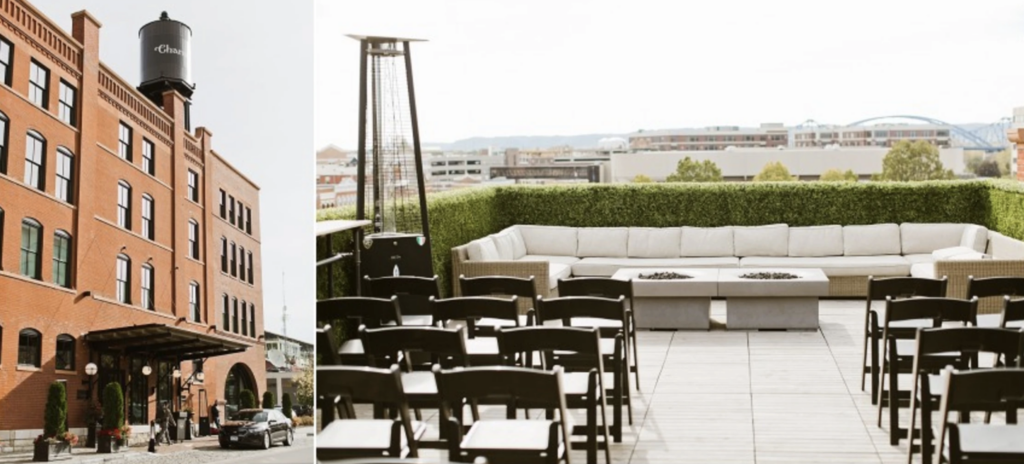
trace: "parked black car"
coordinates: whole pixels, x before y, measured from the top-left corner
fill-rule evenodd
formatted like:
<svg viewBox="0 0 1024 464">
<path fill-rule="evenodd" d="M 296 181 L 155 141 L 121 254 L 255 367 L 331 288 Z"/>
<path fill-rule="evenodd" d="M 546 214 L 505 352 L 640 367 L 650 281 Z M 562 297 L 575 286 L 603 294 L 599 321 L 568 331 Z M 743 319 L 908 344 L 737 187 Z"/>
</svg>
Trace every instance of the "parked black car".
<svg viewBox="0 0 1024 464">
<path fill-rule="evenodd" d="M 223 423 L 219 435 L 219 443 L 222 448 L 228 448 L 232 446 L 253 446 L 268 449 L 275 443 L 282 443 L 286 446 L 290 446 L 294 441 L 294 429 L 292 421 L 286 417 L 279 411 L 272 409 L 243 409 L 234 414 L 231 420 Z"/>
</svg>

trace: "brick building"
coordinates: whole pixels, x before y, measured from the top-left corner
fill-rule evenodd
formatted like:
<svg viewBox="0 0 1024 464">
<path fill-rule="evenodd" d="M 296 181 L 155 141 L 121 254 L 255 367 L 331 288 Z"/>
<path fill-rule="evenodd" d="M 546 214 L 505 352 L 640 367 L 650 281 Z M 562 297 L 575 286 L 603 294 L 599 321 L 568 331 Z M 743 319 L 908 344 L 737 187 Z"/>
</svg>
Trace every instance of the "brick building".
<svg viewBox="0 0 1024 464">
<path fill-rule="evenodd" d="M 639 151 L 669 151 L 678 150 L 701 151 L 713 151 L 724 150 L 729 147 L 744 148 L 773 148 L 788 145 L 788 129 L 780 123 L 763 123 L 759 127 L 715 126 L 700 128 L 657 130 L 634 133 L 629 135 L 629 145 L 631 149 Z"/>
<path fill-rule="evenodd" d="M 84 11 L 74 14 L 72 32 L 68 34 L 24 0 L 0 0 L 0 291 L 0 444 L 22 446 L 41 432 L 47 388 L 54 381 L 67 382 L 69 427 L 82 434 L 103 386 L 116 380 L 124 390 L 127 422 L 138 426 L 155 419 L 158 405 L 167 402 L 173 409 L 200 408 L 217 400 L 229 411 L 237 406 L 240 389 L 247 388 L 260 396 L 265 380 L 261 277 L 259 187 L 212 149 L 212 132 L 204 128 L 189 128 L 187 96 L 175 90 L 145 95 L 99 61 L 101 22 Z M 115 38 L 109 42 L 121 46 L 135 38 Z M 96 375 L 85 374 L 89 363 L 99 366 Z"/>
</svg>

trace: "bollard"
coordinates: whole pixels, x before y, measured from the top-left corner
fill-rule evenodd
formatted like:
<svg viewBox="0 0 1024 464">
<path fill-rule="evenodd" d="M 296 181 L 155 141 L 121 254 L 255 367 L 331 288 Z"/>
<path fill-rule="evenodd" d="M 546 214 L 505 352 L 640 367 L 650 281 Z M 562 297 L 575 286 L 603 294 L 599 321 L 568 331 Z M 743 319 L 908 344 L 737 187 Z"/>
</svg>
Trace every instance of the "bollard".
<svg viewBox="0 0 1024 464">
<path fill-rule="evenodd" d="M 148 453 L 156 453 L 156 442 L 154 434 L 155 424 L 156 422 L 152 421 L 150 423 L 149 436 Z"/>
</svg>

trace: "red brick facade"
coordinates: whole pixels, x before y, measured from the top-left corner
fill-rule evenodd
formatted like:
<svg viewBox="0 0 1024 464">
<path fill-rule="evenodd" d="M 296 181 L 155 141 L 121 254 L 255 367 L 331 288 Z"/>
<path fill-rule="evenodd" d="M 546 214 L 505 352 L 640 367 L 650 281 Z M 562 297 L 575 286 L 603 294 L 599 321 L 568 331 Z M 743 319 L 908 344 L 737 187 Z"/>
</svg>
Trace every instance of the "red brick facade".
<svg viewBox="0 0 1024 464">
<path fill-rule="evenodd" d="M 184 98 L 171 90 L 163 95 L 163 107 L 154 104 L 99 61 L 100 23 L 84 11 L 73 15 L 73 33 L 67 34 L 23 0 L 0 0 L 0 37 L 11 46 L 10 78 L 0 86 L 0 110 L 6 120 L 4 147 L 7 168 L 0 166 L 0 331 L 0 442 L 14 438 L 13 430 L 41 429 L 48 384 L 59 379 L 67 382 L 70 427 L 85 427 L 89 401 L 76 396 L 90 387 L 83 366 L 98 359 L 83 339 L 89 331 L 155 323 L 234 338 L 251 346 L 243 353 L 210 358 L 204 364 L 205 382 L 188 390 L 194 395 L 204 388 L 209 402 L 224 400 L 228 371 L 239 362 L 251 373 L 254 388 L 265 385 L 258 187 L 211 149 L 212 132 L 200 127 L 190 134 L 185 127 Z M 22 273 L 22 225 L 27 219 L 40 225 L 38 279 Z M 26 183 L 27 136 L 31 130 L 43 138 L 42 191 Z M 246 302 L 246 309 L 255 313 L 254 330 L 223 326 L 223 295 Z M 244 280 L 221 270 L 221 236 L 246 250 Z M 67 289 L 54 282 L 54 235 L 58 230 L 70 236 Z M 220 190 L 251 210 L 250 231 L 219 217 Z M 39 367 L 19 364 L 20 333 L 27 328 L 38 332 L 40 343 Z M 33 61 L 48 69 L 47 109 L 31 102 L 30 71 Z M 58 149 L 72 153 L 72 175 L 68 201 L 58 200 Z M 118 302 L 116 264 L 119 253 L 130 257 L 129 304 Z M 74 369 L 57 370 L 57 336 L 68 335 L 74 339 Z M 119 225 L 118 182 L 130 184 L 130 230 Z M 61 120 L 61 81 L 76 89 L 72 125 Z M 142 360 L 155 370 L 146 381 L 148 420 L 156 417 L 157 367 L 152 360 Z M 154 310 L 142 308 L 142 266 L 152 266 Z M 119 157 L 119 124 L 131 127 L 131 161 Z M 144 194 L 153 200 L 153 239 L 145 237 L 142 214 Z M 127 388 L 143 374 L 132 371 L 127 355 L 117 366 Z M 193 322 L 190 312 L 190 286 L 193 282 L 199 286 L 200 322 Z M 153 143 L 153 175 L 143 170 L 143 144 Z M 190 256 L 190 220 L 198 224 L 198 260 Z M 189 198 L 190 171 L 198 181 L 198 202 Z M 182 379 L 191 376 L 192 362 L 181 362 Z M 136 38 L 107 39 L 121 47 Z M 247 282 L 251 262 L 253 281 Z"/>
</svg>

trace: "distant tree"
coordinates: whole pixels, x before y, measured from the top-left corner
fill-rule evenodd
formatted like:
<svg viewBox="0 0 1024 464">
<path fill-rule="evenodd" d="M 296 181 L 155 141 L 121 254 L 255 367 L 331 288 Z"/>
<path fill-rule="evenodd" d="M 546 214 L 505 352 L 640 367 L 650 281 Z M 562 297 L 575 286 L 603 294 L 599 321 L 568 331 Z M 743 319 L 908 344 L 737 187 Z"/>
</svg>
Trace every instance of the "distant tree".
<svg viewBox="0 0 1024 464">
<path fill-rule="evenodd" d="M 723 181 L 722 172 L 715 163 L 709 160 L 705 160 L 702 162 L 696 162 L 688 156 L 678 162 L 676 172 L 667 176 L 666 182 L 718 182 Z"/>
<path fill-rule="evenodd" d="M 633 178 L 632 182 L 635 183 L 652 183 L 653 181 L 651 178 L 643 174 L 638 174 Z"/>
<path fill-rule="evenodd" d="M 286 417 L 290 419 L 293 418 L 293 407 L 291 395 L 290 393 L 284 393 L 282 400 L 282 411 Z"/>
<path fill-rule="evenodd" d="M 1012 155 L 1009 149 L 996 153 L 993 157 L 997 163 L 1001 174 L 1001 176 L 1007 176 L 1011 174 L 1011 168 L 1010 164 L 1012 159 Z"/>
<path fill-rule="evenodd" d="M 984 161 L 976 168 L 975 173 L 980 177 L 1001 177 L 1002 173 L 1000 167 L 998 163 L 995 159 L 991 159 Z"/>
<path fill-rule="evenodd" d="M 770 162 L 764 166 L 760 173 L 755 176 L 753 180 L 755 182 L 778 181 L 790 181 L 795 179 L 780 161 L 773 161 L 775 162 Z"/>
<path fill-rule="evenodd" d="M 953 179 L 954 175 L 951 170 L 945 169 L 939 157 L 939 152 L 936 147 L 925 141 L 912 142 L 903 140 L 896 143 L 883 158 L 883 172 L 872 178 L 884 181 L 919 181 Z"/>
<path fill-rule="evenodd" d="M 858 179 L 857 175 L 851 170 L 843 172 L 837 169 L 829 169 L 820 176 L 819 181 L 828 182 L 856 182 Z"/>
<path fill-rule="evenodd" d="M 985 156 L 984 152 L 978 151 L 968 151 L 964 153 L 965 167 L 967 171 L 977 173 L 977 170 L 981 163 L 985 161 Z"/>
<path fill-rule="evenodd" d="M 295 381 L 296 385 L 296 399 L 299 404 L 309 406 L 313 405 L 314 395 L 314 388 L 313 362 L 309 362 L 305 368 L 304 367 Z"/>
</svg>

